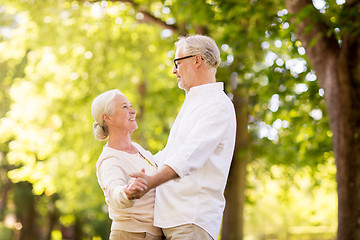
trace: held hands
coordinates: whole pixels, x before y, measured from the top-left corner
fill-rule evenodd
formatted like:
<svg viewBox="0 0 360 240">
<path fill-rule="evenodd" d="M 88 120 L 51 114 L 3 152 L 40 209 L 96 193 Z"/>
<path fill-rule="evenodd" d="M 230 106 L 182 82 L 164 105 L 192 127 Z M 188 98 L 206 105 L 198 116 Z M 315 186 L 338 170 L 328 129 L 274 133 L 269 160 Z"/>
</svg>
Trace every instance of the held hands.
<svg viewBox="0 0 360 240">
<path fill-rule="evenodd" d="M 145 174 L 145 170 L 143 168 L 140 172 L 134 173 L 129 174 L 130 177 L 132 177 L 132 182 L 138 187 L 136 188 L 132 189 L 130 185 L 129 188 L 131 188 L 131 191 L 128 196 L 130 196 L 129 199 L 138 199 L 142 197 L 144 195 L 151 189 L 156 187 L 163 183 L 176 178 L 179 178 L 179 176 L 171 167 L 167 165 L 163 165 L 155 174 L 151 176 L 151 177 Z"/>
<path fill-rule="evenodd" d="M 128 176 L 132 177 L 128 184 L 125 188 L 124 191 L 127 196 L 129 200 L 138 199 L 142 197 L 144 195 L 150 190 L 148 187 L 148 182 L 149 178 L 150 177 L 145 174 L 145 169 L 141 169 L 141 171 L 136 173 L 132 173 Z"/>
</svg>

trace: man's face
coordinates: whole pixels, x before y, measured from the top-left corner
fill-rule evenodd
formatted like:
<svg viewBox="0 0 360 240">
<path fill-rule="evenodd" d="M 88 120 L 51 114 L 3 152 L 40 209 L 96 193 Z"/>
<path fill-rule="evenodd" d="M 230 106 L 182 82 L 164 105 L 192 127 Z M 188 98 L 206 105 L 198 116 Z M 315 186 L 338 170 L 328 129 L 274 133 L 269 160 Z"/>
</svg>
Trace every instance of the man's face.
<svg viewBox="0 0 360 240">
<path fill-rule="evenodd" d="M 180 48 L 176 50 L 175 58 L 175 62 L 174 60 L 175 65 L 173 69 L 172 73 L 176 75 L 178 83 L 179 88 L 184 89 L 187 93 L 190 89 L 190 88 L 194 86 L 193 81 L 193 66 L 194 60 L 193 56 L 184 55 L 183 50 L 181 46 Z"/>
</svg>

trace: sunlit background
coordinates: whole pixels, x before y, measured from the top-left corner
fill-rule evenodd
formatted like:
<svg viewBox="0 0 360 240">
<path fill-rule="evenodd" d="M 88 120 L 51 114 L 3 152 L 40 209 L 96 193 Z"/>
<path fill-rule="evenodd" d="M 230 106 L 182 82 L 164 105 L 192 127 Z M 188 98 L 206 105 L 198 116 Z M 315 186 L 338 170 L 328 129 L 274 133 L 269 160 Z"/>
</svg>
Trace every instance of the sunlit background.
<svg viewBox="0 0 360 240">
<path fill-rule="evenodd" d="M 174 43 L 179 35 L 196 32 L 197 26 L 207 26 L 209 33 L 219 45 L 222 61 L 216 78 L 224 83 L 229 97 L 233 98 L 236 91 L 241 88 L 248 105 L 249 157 L 247 168 L 247 187 L 245 192 L 244 231 L 246 240 L 269 239 L 335 239 L 337 224 L 337 205 L 334 158 L 331 141 L 332 133 L 329 127 L 324 100 L 324 90 L 318 86 L 316 73 L 307 62 L 305 49 L 295 35 L 288 12 L 280 1 L 240 1 L 236 4 L 211 0 L 195 2 L 182 0 L 148 1 L 135 1 L 136 5 L 120 1 L 2 0 L 0 4 L 0 172 L 0 240 L 19 239 L 22 231 L 31 234 L 35 231 L 39 239 L 107 239 L 110 225 L 104 198 L 95 176 L 95 164 L 104 143 L 93 139 L 90 109 L 91 101 L 103 91 L 118 88 L 129 98 L 138 113 L 137 120 L 139 128 L 133 135 L 133 140 L 154 153 L 165 147 L 168 133 L 184 98 L 183 90 L 178 89 L 175 77 L 171 74 L 175 52 Z M 325 15 L 330 7 L 340 7 L 345 1 L 332 1 L 314 0 L 313 5 Z M 150 14 L 161 23 L 149 18 Z"/>
</svg>

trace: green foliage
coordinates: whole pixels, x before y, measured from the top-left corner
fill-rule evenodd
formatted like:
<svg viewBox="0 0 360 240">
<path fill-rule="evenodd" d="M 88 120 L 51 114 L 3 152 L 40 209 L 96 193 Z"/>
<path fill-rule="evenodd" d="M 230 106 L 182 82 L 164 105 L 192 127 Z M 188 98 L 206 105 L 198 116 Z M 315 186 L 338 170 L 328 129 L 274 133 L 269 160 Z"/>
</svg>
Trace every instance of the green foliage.
<svg viewBox="0 0 360 240">
<path fill-rule="evenodd" d="M 98 236 L 107 239 L 109 225 L 104 198 L 95 176 L 95 163 L 105 142 L 95 140 L 92 133 L 91 102 L 99 94 L 109 89 L 118 88 L 129 98 L 136 110 L 139 129 L 133 133 L 133 140 L 155 153 L 164 147 L 170 127 L 184 99 L 183 91 L 178 89 L 176 79 L 172 74 L 174 51 L 173 44 L 179 34 L 196 33 L 201 26 L 215 39 L 221 49 L 222 63 L 216 77 L 225 83 L 226 90 L 229 94 L 238 89 L 245 89 L 249 113 L 249 129 L 251 140 L 247 199 L 246 228 L 248 233 L 260 232 L 264 222 L 271 222 L 269 229 L 281 232 L 287 231 L 294 225 L 305 225 L 316 226 L 323 224 L 331 227 L 335 226 L 334 173 L 333 154 L 331 150 L 331 132 L 329 128 L 323 94 L 316 81 L 316 75 L 307 63 L 304 50 L 296 37 L 282 1 L 217 1 L 200 1 L 178 0 L 155 1 L 137 0 L 137 9 L 145 10 L 171 26 L 177 27 L 178 32 L 170 32 L 155 24 L 149 24 L 144 16 L 129 4 L 118 1 L 89 2 L 85 1 L 46 0 L 40 1 L 2 0 L 0 4 L 0 87 L 0 132 L 1 162 L 0 189 L 4 189 L 9 176 L 13 183 L 26 181 L 32 184 L 34 193 L 38 198 L 37 210 L 42 218 L 57 213 L 61 225 L 67 227 L 79 221 L 87 238 Z M 318 13 L 319 21 L 325 18 L 334 30 L 341 27 L 344 19 L 336 14 L 348 15 L 342 7 L 329 0 L 329 11 L 322 15 Z M 54 230 L 53 237 L 59 236 L 59 229 Z M 312 203 L 316 205 L 300 211 Z M 280 214 L 273 214 L 272 209 L 276 209 Z M 340 32 L 355 27 L 349 26 Z M 331 19 L 328 14 L 336 13 Z"/>
<path fill-rule="evenodd" d="M 264 164 L 260 161 L 253 162 L 248 168 L 249 174 L 249 187 L 247 191 L 247 196 L 250 203 L 245 210 L 246 232 L 250 239 L 256 239 L 269 238 L 274 235 L 279 239 L 334 239 L 337 224 L 336 211 L 337 207 L 336 200 L 336 193 L 334 190 L 336 184 L 333 179 L 336 170 L 333 158 L 324 165 L 319 165 L 317 170 L 307 167 L 296 169 L 292 167 L 274 165 L 265 173 L 263 172 Z M 315 233 L 322 234 L 322 237 L 316 238 Z M 326 209 L 326 211 L 318 211 L 321 209 Z M 315 178 L 319 182 L 313 182 Z"/>
<path fill-rule="evenodd" d="M 9 73 L 6 77 L 13 79 L 10 93 L 12 100 L 11 109 L 2 120 L 2 142 L 10 141 L 9 146 L 10 150 L 6 160 L 17 168 L 7 173 L 13 182 L 27 181 L 34 185 L 34 194 L 48 196 L 58 194 L 59 198 L 56 202 L 56 208 L 61 210 L 60 222 L 64 225 L 72 225 L 77 217 L 81 218 L 90 227 L 83 227 L 89 236 L 103 234 L 108 229 L 102 227 L 104 222 L 108 224 L 103 195 L 98 185 L 95 173 L 95 164 L 101 150 L 102 143 L 95 140 L 92 133 L 92 121 L 90 113 L 91 102 L 99 93 L 117 87 L 127 95 L 135 107 L 143 105 L 143 122 L 139 122 L 140 128 L 148 129 L 141 134 L 154 137 L 148 142 L 137 133 L 133 139 L 155 151 L 161 149 L 167 138 L 167 132 L 181 101 L 175 80 L 169 76 L 172 64 L 167 55 L 168 51 L 173 49 L 171 38 L 161 38 L 161 28 L 136 23 L 134 11 L 127 5 L 109 5 L 105 8 L 97 4 L 81 4 L 74 2 L 57 1 L 56 8 L 52 2 L 32 3 L 28 2 L 24 4 L 14 1 L 4 6 L 5 12 L 19 19 L 17 25 L 10 31 L 13 35 L 0 44 L 9 51 L 18 52 L 15 60 L 24 69 L 22 73 L 12 77 Z M 139 87 L 146 82 L 146 92 L 141 96 Z M 28 60 L 24 66 L 22 58 Z M 15 38 L 22 38 L 18 43 Z M 149 97 L 157 95 L 156 99 Z"/>
</svg>

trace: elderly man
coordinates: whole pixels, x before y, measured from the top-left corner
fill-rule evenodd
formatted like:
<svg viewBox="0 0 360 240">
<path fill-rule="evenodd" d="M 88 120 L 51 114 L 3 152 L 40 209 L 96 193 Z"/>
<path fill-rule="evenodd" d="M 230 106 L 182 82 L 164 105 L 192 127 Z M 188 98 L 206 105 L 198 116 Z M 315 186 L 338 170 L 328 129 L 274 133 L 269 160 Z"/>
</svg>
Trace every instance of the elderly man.
<svg viewBox="0 0 360 240">
<path fill-rule="evenodd" d="M 220 62 L 220 52 L 214 40 L 208 36 L 194 35 L 195 36 L 182 37 L 174 44 L 177 48 L 174 61 L 175 66 L 172 73 L 176 75 L 179 87 L 186 91 L 186 98 L 171 129 L 167 143 L 164 149 L 155 155 L 156 160 L 162 164 L 157 173 L 150 177 L 142 173 L 134 173 L 129 176 L 144 178 L 147 182 L 147 189 L 134 195 L 133 198 L 139 198 L 151 189 L 156 187 L 154 225 L 162 228 L 167 239 L 176 240 L 190 239 L 209 240 L 216 239 L 219 233 L 223 212 L 225 206 L 224 191 L 234 150 L 236 127 L 235 111 L 231 101 L 224 92 L 223 83 L 217 83 L 215 75 Z"/>
</svg>

